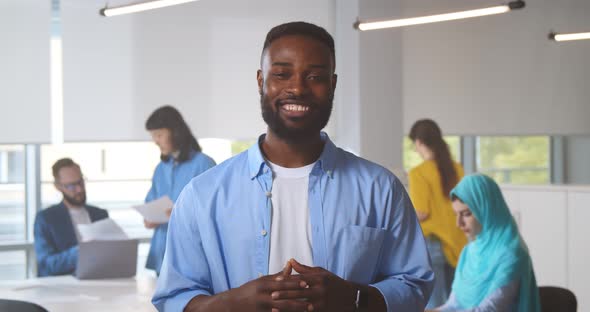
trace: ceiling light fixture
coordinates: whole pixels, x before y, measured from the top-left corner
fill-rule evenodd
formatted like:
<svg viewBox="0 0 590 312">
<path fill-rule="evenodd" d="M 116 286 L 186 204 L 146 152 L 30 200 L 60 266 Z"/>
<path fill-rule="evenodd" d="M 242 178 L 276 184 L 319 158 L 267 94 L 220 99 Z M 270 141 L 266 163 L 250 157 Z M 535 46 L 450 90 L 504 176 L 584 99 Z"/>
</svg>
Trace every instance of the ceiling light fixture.
<svg viewBox="0 0 590 312">
<path fill-rule="evenodd" d="M 354 25 L 355 28 L 362 31 L 406 26 L 430 23 L 454 20 L 505 13 L 514 10 L 523 8 L 525 5 L 525 1 L 517 0 L 502 5 L 478 9 L 449 13 L 410 18 L 397 19 L 393 20 L 369 21 L 357 21 Z"/>
<path fill-rule="evenodd" d="M 155 1 L 150 1 L 126 5 L 115 7 L 110 8 L 106 7 L 100 10 L 100 14 L 103 16 L 108 17 L 125 14 L 134 13 L 142 11 L 150 10 L 175 5 L 196 1 L 198 0 L 153 0 Z"/>
<path fill-rule="evenodd" d="M 567 41 L 580 40 L 590 39 L 590 32 L 580 33 L 566 33 L 560 34 L 552 32 L 549 35 L 549 39 L 552 40 L 559 42 L 563 41 Z"/>
</svg>

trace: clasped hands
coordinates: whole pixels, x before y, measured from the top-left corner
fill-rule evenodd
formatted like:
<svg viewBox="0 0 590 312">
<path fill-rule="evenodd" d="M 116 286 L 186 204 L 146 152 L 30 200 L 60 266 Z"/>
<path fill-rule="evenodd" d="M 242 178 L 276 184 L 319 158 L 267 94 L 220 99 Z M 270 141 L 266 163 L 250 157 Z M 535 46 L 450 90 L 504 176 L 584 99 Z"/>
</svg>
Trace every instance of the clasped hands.
<svg viewBox="0 0 590 312">
<path fill-rule="evenodd" d="M 296 260 L 292 259 L 287 262 L 283 271 L 276 274 L 261 277 L 235 289 L 232 298 L 233 303 L 242 306 L 241 311 L 270 311 L 274 312 L 307 311 L 354 311 L 356 294 L 356 289 L 353 284 L 320 267 L 311 267 L 300 264 Z M 300 274 L 292 274 L 294 271 Z"/>
</svg>

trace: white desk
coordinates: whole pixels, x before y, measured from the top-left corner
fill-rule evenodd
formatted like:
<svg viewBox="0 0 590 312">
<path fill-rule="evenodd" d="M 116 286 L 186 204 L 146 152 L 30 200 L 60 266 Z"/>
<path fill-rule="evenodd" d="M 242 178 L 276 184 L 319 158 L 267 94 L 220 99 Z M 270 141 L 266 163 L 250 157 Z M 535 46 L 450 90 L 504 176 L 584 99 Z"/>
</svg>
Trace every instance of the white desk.
<svg viewBox="0 0 590 312">
<path fill-rule="evenodd" d="M 151 311 L 156 311 L 150 300 L 155 289 L 155 277 L 147 276 L 139 276 L 135 278 L 123 279 L 89 280 L 79 280 L 71 276 L 60 276 L 16 281 L 0 281 L 0 298 L 29 301 L 39 304 L 51 312 L 64 312 L 77 311 L 88 312 Z"/>
</svg>

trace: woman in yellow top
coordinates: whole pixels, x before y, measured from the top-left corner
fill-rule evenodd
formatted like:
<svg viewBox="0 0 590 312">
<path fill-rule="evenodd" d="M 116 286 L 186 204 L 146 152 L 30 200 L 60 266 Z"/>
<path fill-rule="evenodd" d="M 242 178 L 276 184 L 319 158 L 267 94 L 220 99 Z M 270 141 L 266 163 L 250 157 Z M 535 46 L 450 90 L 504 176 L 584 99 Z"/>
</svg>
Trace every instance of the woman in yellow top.
<svg viewBox="0 0 590 312">
<path fill-rule="evenodd" d="M 442 136 L 441 130 L 435 122 L 429 119 L 423 119 L 418 121 L 412 126 L 409 137 L 413 142 L 418 153 L 424 161 L 409 172 L 409 192 L 424 234 L 432 263 L 432 267 L 435 274 L 435 285 L 430 299 L 426 308 L 433 308 L 445 303 L 449 295 L 456 265 L 463 246 L 467 243 L 465 235 L 455 224 L 455 217 L 449 195 L 451 190 L 460 180 L 464 174 L 462 166 L 453 160 L 448 147 Z"/>
</svg>

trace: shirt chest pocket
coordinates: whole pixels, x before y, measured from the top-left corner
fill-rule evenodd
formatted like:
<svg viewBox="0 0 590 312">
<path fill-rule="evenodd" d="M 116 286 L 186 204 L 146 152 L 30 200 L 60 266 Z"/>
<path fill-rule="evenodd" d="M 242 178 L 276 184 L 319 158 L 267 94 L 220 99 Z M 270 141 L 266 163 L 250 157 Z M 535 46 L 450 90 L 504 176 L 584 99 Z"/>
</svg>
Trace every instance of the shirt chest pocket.
<svg viewBox="0 0 590 312">
<path fill-rule="evenodd" d="M 342 263 L 344 267 L 344 278 L 347 280 L 365 284 L 372 283 L 378 271 L 378 265 L 380 260 L 380 256 L 384 239 L 388 232 L 385 230 L 363 226 L 353 225 L 343 227 L 340 239 Z"/>
</svg>

